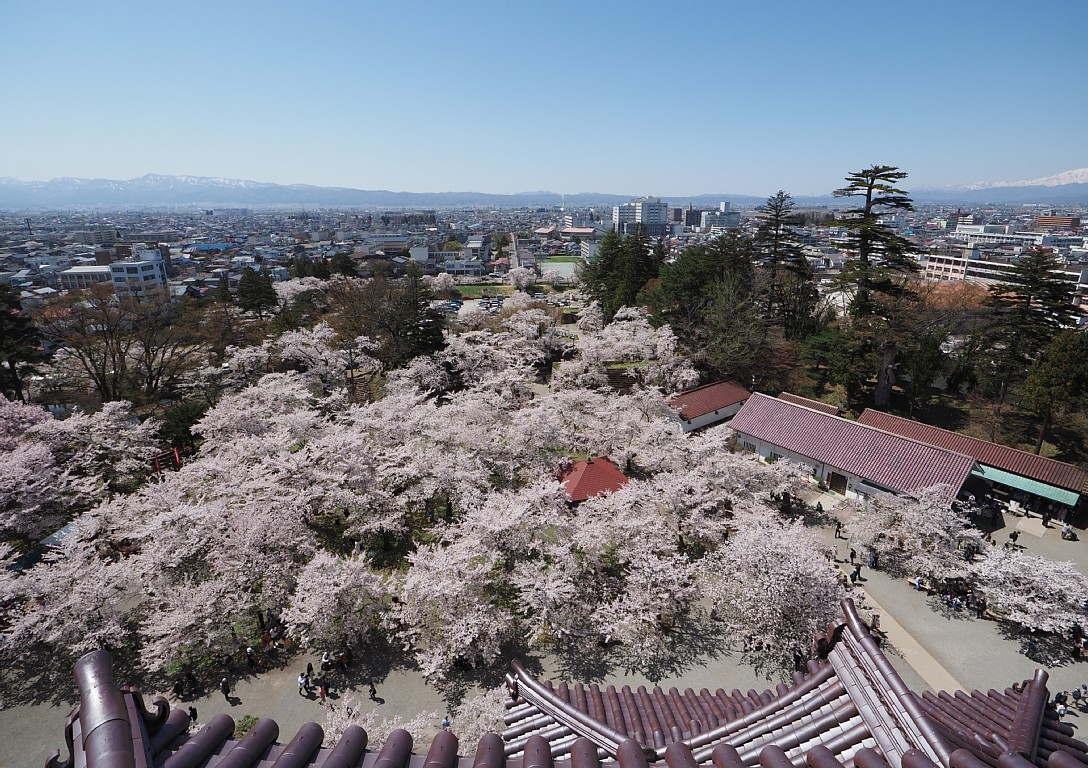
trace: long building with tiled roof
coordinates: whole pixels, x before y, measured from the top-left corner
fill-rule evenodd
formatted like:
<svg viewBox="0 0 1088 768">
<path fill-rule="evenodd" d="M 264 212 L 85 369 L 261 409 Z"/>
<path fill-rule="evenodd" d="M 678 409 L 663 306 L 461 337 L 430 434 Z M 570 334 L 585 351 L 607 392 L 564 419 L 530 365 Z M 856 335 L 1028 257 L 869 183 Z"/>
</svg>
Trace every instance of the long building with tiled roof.
<svg viewBox="0 0 1088 768">
<path fill-rule="evenodd" d="M 646 768 L 656 761 L 675 768 L 714 764 L 715 768 L 1078 768 L 1088 765 L 1088 745 L 1073 738 L 1073 732 L 1050 707 L 1046 672 L 1002 691 L 917 695 L 907 687 L 850 601 L 843 601 L 844 617 L 816 642 L 816 658 L 788 684 L 764 692 L 669 690 L 542 682 L 516 664 L 506 683 L 511 694 L 504 734 L 487 733 L 478 744 L 459 744 L 454 734 L 443 730 L 420 755 L 406 731 L 394 731 L 379 750 L 369 750 L 366 732 L 350 725 L 333 745 L 323 747 L 324 731 L 315 723 L 306 724 L 284 744 L 274 719 L 262 719 L 242 738 L 234 738 L 234 721 L 224 713 L 192 732 L 187 714 L 157 697 L 148 711 L 138 690 L 115 684 L 107 652 L 91 652 L 77 662 L 75 672 L 80 699 L 64 727 L 67 756 L 53 755 L 45 768 L 470 768 L 602 768 Z"/>
<path fill-rule="evenodd" d="M 884 492 L 910 496 L 930 487 L 941 486 L 948 488 L 952 497 L 958 494 L 975 466 L 975 460 L 968 455 L 938 447 L 795 403 L 757 393 L 751 396 L 729 424 L 738 433 L 740 444 L 768 459 L 783 458 L 806 464 L 834 491 L 850 495 L 871 495 Z"/>
<path fill-rule="evenodd" d="M 800 396 L 787 392 L 781 392 L 778 396 L 779 399 L 798 405 L 801 405 L 831 415 L 836 416 L 840 415 L 840 409 L 836 406 L 832 404 Z"/>
<path fill-rule="evenodd" d="M 872 409 L 866 409 L 858 418 L 859 423 L 973 457 L 979 464 L 975 474 L 994 483 L 1007 486 L 1074 507 L 1082 494 L 1088 493 L 1088 471 L 1076 466 L 1013 448 Z"/>
</svg>

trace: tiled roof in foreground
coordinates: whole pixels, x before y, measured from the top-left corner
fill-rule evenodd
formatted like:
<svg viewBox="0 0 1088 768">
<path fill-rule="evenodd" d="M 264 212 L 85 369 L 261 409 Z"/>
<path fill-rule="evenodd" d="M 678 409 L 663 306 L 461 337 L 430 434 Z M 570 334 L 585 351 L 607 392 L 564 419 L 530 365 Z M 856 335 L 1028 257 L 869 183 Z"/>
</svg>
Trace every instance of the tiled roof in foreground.
<svg viewBox="0 0 1088 768">
<path fill-rule="evenodd" d="M 46 768 L 411 768 L 550 768 L 557 763 L 575 768 L 647 768 L 653 761 L 674 768 L 713 764 L 717 768 L 995 768 L 1082 768 L 1088 764 L 1088 745 L 1073 738 L 1072 726 L 1059 722 L 1048 703 L 1047 673 L 999 692 L 918 695 L 909 690 L 887 660 L 851 602 L 843 602 L 844 620 L 833 624 L 817 644 L 818 657 L 789 684 L 765 692 L 648 690 L 538 681 L 517 664 L 507 680 L 512 695 L 503 735 L 487 734 L 477 745 L 459 744 L 453 733 L 440 732 L 422 754 L 414 753 L 410 734 L 396 730 L 378 751 L 367 751 L 367 733 L 352 725 L 332 747 L 322 747 L 323 730 L 311 722 L 283 744 L 275 720 L 263 719 L 244 738 L 233 738 L 234 723 L 228 715 L 219 715 L 198 731 L 190 732 L 187 714 L 158 697 L 148 712 L 138 690 L 118 687 L 112 678 L 109 654 L 99 650 L 81 658 L 74 669 L 81 699 L 65 727 L 68 758 L 52 757 Z"/>
</svg>

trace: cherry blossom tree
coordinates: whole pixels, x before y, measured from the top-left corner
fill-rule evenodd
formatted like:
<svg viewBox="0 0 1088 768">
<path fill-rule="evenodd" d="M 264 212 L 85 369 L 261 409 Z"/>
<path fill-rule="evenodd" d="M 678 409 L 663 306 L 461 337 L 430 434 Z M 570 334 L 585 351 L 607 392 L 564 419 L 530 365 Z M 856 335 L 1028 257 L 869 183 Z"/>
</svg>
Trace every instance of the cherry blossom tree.
<svg viewBox="0 0 1088 768">
<path fill-rule="evenodd" d="M 719 619 L 739 639 L 743 659 L 768 677 L 786 677 L 812 655 L 814 638 L 838 615 L 838 603 L 844 594 L 837 573 L 824 557 L 823 548 L 814 534 L 799 522 L 786 522 L 767 516 L 748 515 L 724 547 L 703 560 L 700 570 L 705 592 L 713 603 Z"/>
<path fill-rule="evenodd" d="M 47 419 L 34 426 L 30 431 L 32 435 L 50 448 L 60 465 L 76 476 L 102 481 L 103 490 L 134 482 L 150 472 L 153 457 L 162 447 L 157 435 L 159 423 L 150 419 L 141 421 L 133 412 L 132 404 L 126 401 L 105 402 L 99 411 L 90 414 L 77 412 L 64 419 Z"/>
<path fill-rule="evenodd" d="M 388 593 L 386 577 L 373 571 L 360 557 L 339 558 L 320 550 L 300 572 L 291 602 L 281 616 L 289 631 L 305 645 L 312 647 L 319 643 L 328 648 L 360 647 L 380 629 Z"/>
<path fill-rule="evenodd" d="M 534 283 L 537 277 L 536 270 L 525 267 L 514 267 L 508 271 L 506 278 L 509 284 L 513 286 L 515 290 L 522 291 L 526 288 Z"/>
<path fill-rule="evenodd" d="M 971 571 L 976 580 L 976 588 L 986 599 L 990 611 L 1025 629 L 1070 637 L 1085 630 L 1084 606 L 1088 603 L 1088 579 L 1071 562 L 1051 560 L 1013 547 L 1003 548 L 989 545 L 972 565 Z"/>
<path fill-rule="evenodd" d="M 442 294 L 456 291 L 456 282 L 454 276 L 448 273 L 443 272 L 433 276 L 424 276 L 423 281 L 425 286 L 436 294 Z"/>
<path fill-rule="evenodd" d="M 877 553 L 880 568 L 898 576 L 911 577 L 920 575 L 936 584 L 969 577 L 970 565 L 964 555 L 964 549 L 969 547 L 978 552 L 982 544 L 982 533 L 971 525 L 966 510 L 952 504 L 947 487 L 935 487 L 920 493 L 918 499 L 889 496 L 876 497 L 855 505 L 845 527 L 846 534 L 854 544 Z"/>
</svg>

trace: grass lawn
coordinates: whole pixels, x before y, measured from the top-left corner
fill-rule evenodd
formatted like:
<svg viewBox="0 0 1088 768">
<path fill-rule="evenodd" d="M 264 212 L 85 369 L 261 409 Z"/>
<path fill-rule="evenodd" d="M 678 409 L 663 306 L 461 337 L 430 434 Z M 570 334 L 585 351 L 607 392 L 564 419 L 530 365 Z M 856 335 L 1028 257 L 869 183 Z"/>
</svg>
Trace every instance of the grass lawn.
<svg viewBox="0 0 1088 768">
<path fill-rule="evenodd" d="M 582 260 L 580 256 L 571 255 L 569 256 L 555 256 L 544 259 L 539 259 L 538 263 L 543 266 L 550 262 L 557 263 L 576 263 Z"/>
<path fill-rule="evenodd" d="M 512 287 L 508 285 L 458 285 L 457 290 L 462 296 L 466 296 L 472 298 L 479 298 L 483 296 L 512 295 L 513 291 Z"/>
</svg>

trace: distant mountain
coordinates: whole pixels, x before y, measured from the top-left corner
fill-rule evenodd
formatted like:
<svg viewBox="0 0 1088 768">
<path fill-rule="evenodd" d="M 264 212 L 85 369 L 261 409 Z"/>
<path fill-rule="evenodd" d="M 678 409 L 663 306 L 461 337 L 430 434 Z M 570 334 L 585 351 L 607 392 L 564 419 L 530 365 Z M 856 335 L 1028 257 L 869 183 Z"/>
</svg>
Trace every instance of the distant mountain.
<svg viewBox="0 0 1088 768">
<path fill-rule="evenodd" d="M 51 209 L 173 207 L 294 207 L 298 206 L 380 208 L 505 208 L 528 207 L 606 207 L 626 202 L 637 195 L 602 193 L 561 194 L 544 191 L 507 194 L 472 192 L 400 192 L 306 185 L 282 185 L 255 181 L 207 177 L 149 174 L 130 180 L 59 178 L 44 182 L 25 182 L 9 177 L 0 177 L 0 209 Z M 919 187 L 911 192 L 917 203 L 1088 204 L 1088 169 L 1080 169 L 1041 179 L 1018 182 L 977 183 L 952 187 Z M 710 208 L 725 200 L 741 208 L 764 204 L 766 197 L 725 193 L 684 196 L 662 196 L 672 205 Z M 799 206 L 841 205 L 845 202 L 828 196 L 796 196 Z"/>
<path fill-rule="evenodd" d="M 911 191 L 915 202 L 951 202 L 1025 204 L 1088 204 L 1088 168 L 1067 171 L 1044 178 L 1020 181 L 978 182 L 968 184 L 937 187 L 920 187 Z"/>
<path fill-rule="evenodd" d="M 149 174 L 130 180 L 59 178 L 44 182 L 25 182 L 9 177 L 0 177 L 0 209 L 51 209 L 165 207 L 183 206 L 230 207 L 284 207 L 297 206 L 385 208 L 451 208 L 474 207 L 497 208 L 535 207 L 606 207 L 626 202 L 636 195 L 586 192 L 566 195 L 545 191 L 537 191 L 514 194 L 496 194 L 476 192 L 400 192 L 305 185 L 285 185 L 225 178 Z M 686 197 L 667 197 L 670 204 L 715 207 L 723 200 L 742 206 L 758 205 L 765 201 L 764 197 L 730 194 L 706 194 Z"/>
</svg>

